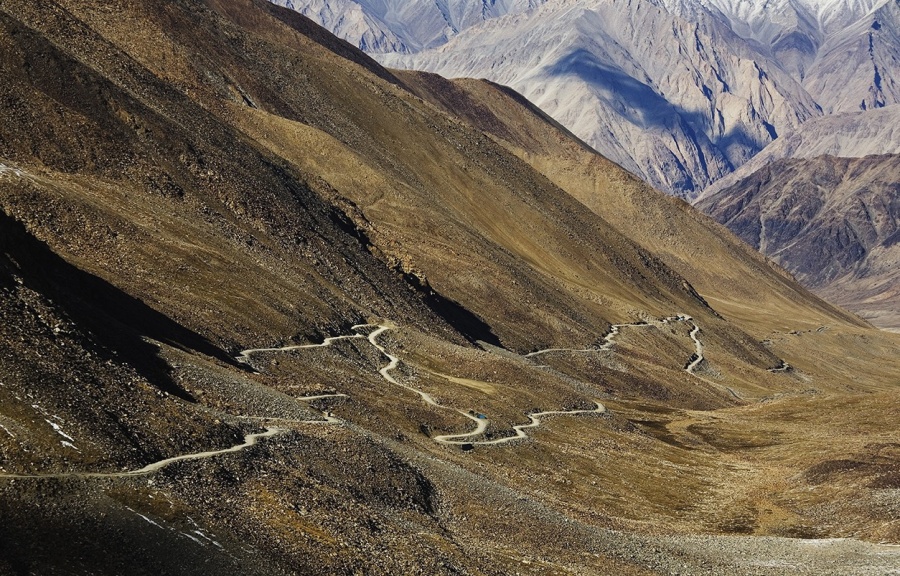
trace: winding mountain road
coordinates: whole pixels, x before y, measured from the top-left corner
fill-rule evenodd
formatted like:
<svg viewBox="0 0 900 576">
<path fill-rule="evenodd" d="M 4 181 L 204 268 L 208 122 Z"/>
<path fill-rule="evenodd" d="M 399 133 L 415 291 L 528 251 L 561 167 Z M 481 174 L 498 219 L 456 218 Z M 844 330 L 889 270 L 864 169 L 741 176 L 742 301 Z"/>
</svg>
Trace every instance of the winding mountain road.
<svg viewBox="0 0 900 576">
<path fill-rule="evenodd" d="M 362 324 L 351 327 L 354 331 L 374 327 L 367 335 L 357 333 L 326 338 L 321 344 L 294 345 L 280 348 L 264 348 L 245 350 L 236 359 L 249 364 L 251 354 L 266 352 L 285 352 L 330 346 L 337 341 L 364 338 L 389 361 L 377 371 L 385 381 L 415 394 L 428 405 L 438 409 L 452 411 L 474 423 L 474 428 L 469 432 L 436 436 L 432 438 L 437 443 L 449 445 L 500 445 L 529 437 L 525 430 L 540 426 L 544 417 L 549 416 L 605 413 L 607 409 L 600 403 L 595 401 L 596 407 L 590 410 L 544 411 L 530 414 L 528 423 L 513 426 L 514 435 L 488 440 L 478 440 L 488 429 L 489 420 L 466 411 L 441 404 L 429 393 L 398 380 L 392 373 L 401 363 L 400 358 L 390 353 L 378 340 L 379 336 L 397 327 L 391 323 L 377 324 Z M 568 348 L 550 348 L 524 354 L 524 358 L 534 358 L 540 355 L 557 352 L 582 353 L 593 353 L 611 350 L 622 329 L 661 326 L 675 322 L 691 323 L 689 335 L 696 350 L 684 368 L 687 373 L 716 388 L 723 388 L 720 384 L 710 381 L 695 373 L 699 366 L 705 361 L 704 346 L 700 338 L 701 328 L 690 315 L 678 314 L 663 319 L 611 325 L 609 330 L 602 338 L 603 343 L 599 347 L 582 349 Z M 335 397 L 347 397 L 343 394 L 301 397 L 307 401 Z M 734 391 L 726 387 L 726 391 L 736 398 L 740 398 Z M 772 371 L 784 369 L 780 367 Z"/>
<path fill-rule="evenodd" d="M 544 349 L 529 353 L 524 355 L 525 358 L 531 358 L 548 353 L 559 352 L 582 353 L 588 353 L 604 351 L 610 351 L 613 345 L 615 337 L 619 334 L 621 328 L 633 326 L 643 326 L 649 324 L 643 323 L 634 323 L 630 324 L 617 324 L 611 325 L 610 330 L 603 337 L 604 343 L 597 347 L 593 348 L 580 349 L 560 348 L 552 348 Z"/>
<path fill-rule="evenodd" d="M 361 339 L 367 337 L 362 334 L 356 333 L 325 338 L 323 342 L 319 344 L 292 345 L 278 348 L 261 348 L 244 350 L 234 359 L 238 362 L 253 366 L 251 365 L 251 355 L 261 353 L 276 353 L 287 352 L 306 349 L 330 347 L 334 342 L 351 339 Z M 374 326 L 369 324 L 359 324 L 351 327 L 351 331 Z"/>
<path fill-rule="evenodd" d="M 296 397 L 294 399 L 306 402 L 310 402 L 318 400 L 336 398 L 349 398 L 348 394 L 338 393 L 332 394 L 326 394 L 306 396 Z"/>
<path fill-rule="evenodd" d="M 661 326 L 675 322 L 683 322 L 692 324 L 689 334 L 696 350 L 691 356 L 684 368 L 687 373 L 708 385 L 726 392 L 738 400 L 743 400 L 732 388 L 720 384 L 703 377 L 696 373 L 700 365 L 705 361 L 704 346 L 699 337 L 701 329 L 691 316 L 683 313 L 658 320 L 654 320 L 631 323 L 611 325 L 610 329 L 603 337 L 603 344 L 594 348 L 579 349 L 569 348 L 549 348 L 522 355 L 526 358 L 533 358 L 539 355 L 556 352 L 581 353 L 594 353 L 612 350 L 615 340 L 623 328 L 635 328 L 655 326 Z M 768 370 L 772 372 L 787 372 L 792 368 L 783 361 L 781 366 Z M 548 366 L 536 365 L 535 368 L 545 368 Z"/>
<path fill-rule="evenodd" d="M 657 320 L 645 321 L 631 323 L 615 324 L 611 325 L 609 331 L 602 337 L 603 343 L 599 346 L 592 348 L 579 349 L 567 348 L 550 348 L 540 350 L 522 355 L 526 358 L 530 358 L 549 353 L 558 352 L 581 353 L 593 353 L 605 351 L 610 351 L 615 343 L 615 339 L 620 333 L 621 329 L 631 327 L 641 327 L 660 326 L 673 322 L 690 320 L 690 317 L 682 314 Z"/>
<path fill-rule="evenodd" d="M 696 376 L 695 371 L 704 360 L 704 347 L 698 336 L 701 331 L 700 327 L 696 324 L 691 316 L 683 314 L 656 320 L 611 325 L 610 329 L 603 337 L 603 344 L 594 348 L 579 349 L 563 348 L 550 348 L 537 351 L 523 355 L 527 358 L 532 358 L 544 354 L 556 352 L 581 353 L 593 353 L 611 350 L 615 342 L 615 338 L 620 334 L 621 329 L 630 327 L 634 328 L 660 326 L 675 322 L 690 322 L 692 327 L 689 335 L 695 346 L 695 352 L 685 367 L 685 371 L 692 375 Z"/>
<path fill-rule="evenodd" d="M 388 331 L 397 328 L 394 324 L 360 324 L 350 327 L 354 331 L 374 327 L 368 334 L 355 333 L 325 338 L 321 344 L 294 345 L 277 348 L 257 348 L 242 351 L 236 360 L 252 366 L 250 357 L 254 354 L 272 352 L 279 353 L 316 348 L 328 347 L 341 340 L 365 339 L 389 361 L 377 371 L 385 381 L 415 394 L 427 404 L 438 409 L 452 411 L 475 423 L 473 430 L 464 433 L 439 435 L 432 438 L 437 443 L 447 445 L 500 445 L 528 438 L 525 430 L 538 427 L 543 423 L 542 418 L 549 416 L 568 416 L 586 414 L 603 414 L 607 409 L 600 403 L 595 401 L 595 408 L 591 409 L 541 411 L 528 414 L 529 423 L 513 426 L 514 435 L 487 440 L 478 440 L 486 431 L 490 422 L 487 418 L 439 403 L 431 394 L 397 380 L 391 373 L 401 364 L 400 358 L 392 354 L 378 342 L 378 337 Z M 152 474 L 176 462 L 212 458 L 223 454 L 239 452 L 254 445 L 262 438 L 267 438 L 283 433 L 285 429 L 273 426 L 266 428 L 264 432 L 246 434 L 242 443 L 228 448 L 181 455 L 154 462 L 139 469 L 121 472 L 73 472 L 49 474 L 16 474 L 0 473 L 0 478 L 12 479 L 61 478 L 119 478 Z M 714 386 L 721 386 L 695 374 L 695 370 L 704 360 L 704 348 L 699 336 L 701 329 L 690 316 L 681 314 L 656 321 L 612 325 L 603 338 L 603 344 L 597 348 L 581 349 L 551 348 L 525 354 L 525 359 L 553 352 L 573 352 L 582 353 L 606 351 L 611 349 L 622 328 L 662 325 L 672 322 L 692 322 L 692 328 L 689 335 L 695 346 L 695 352 L 684 371 Z M 295 420 L 291 419 L 247 416 L 239 416 L 240 420 L 275 421 L 293 424 L 338 424 L 343 421 L 323 412 L 323 420 Z M 297 400 L 309 402 L 325 399 L 349 397 L 342 393 L 297 396 Z M 781 366 L 768 370 L 772 372 L 786 372 L 792 368 L 783 361 Z M 732 395 L 738 396 L 729 388 Z"/>
<path fill-rule="evenodd" d="M 390 353 L 378 343 L 377 337 L 396 326 L 384 324 L 369 334 L 368 341 L 388 359 L 389 363 L 378 371 L 386 381 L 406 389 L 418 395 L 426 403 L 436 408 L 453 411 L 474 422 L 476 427 L 470 432 L 436 436 L 431 439 L 438 443 L 448 445 L 500 445 L 528 437 L 524 430 L 528 428 L 538 427 L 541 423 L 540 416 L 557 415 L 572 415 L 592 413 L 603 413 L 607 410 L 600 403 L 596 403 L 596 408 L 592 410 L 550 411 L 534 413 L 528 416 L 530 421 L 526 424 L 512 426 L 516 435 L 488 440 L 475 440 L 486 431 L 489 422 L 488 418 L 480 418 L 463 410 L 443 405 L 438 402 L 428 393 L 398 381 L 389 372 L 399 367 L 400 359 Z"/>
<path fill-rule="evenodd" d="M 692 357 L 692 359 L 685 368 L 685 371 L 693 375 L 696 369 L 705 359 L 703 354 L 704 348 L 702 343 L 697 336 L 700 332 L 700 327 L 695 323 L 691 317 L 686 317 L 685 320 L 692 322 L 693 327 L 689 335 L 695 346 L 695 353 Z"/>
<path fill-rule="evenodd" d="M 692 328 L 689 335 L 695 346 L 695 352 L 688 363 L 685 367 L 685 371 L 699 380 L 714 388 L 724 391 L 739 401 L 743 400 L 739 394 L 732 388 L 713 381 L 698 375 L 695 371 L 705 359 L 703 342 L 698 338 L 701 331 L 699 326 L 694 321 L 692 317 L 684 315 L 683 320 L 692 323 Z"/>
<path fill-rule="evenodd" d="M 595 408 L 590 410 L 550 411 L 537 412 L 528 415 L 530 422 L 526 424 L 512 426 L 516 435 L 494 439 L 473 441 L 468 438 L 482 434 L 487 426 L 487 420 L 477 419 L 484 425 L 471 432 L 462 434 L 437 436 L 433 438 L 438 443 L 460 445 L 466 444 L 479 445 L 497 445 L 511 442 L 520 439 L 529 438 L 524 429 L 538 427 L 542 422 L 541 417 L 557 415 L 600 414 L 606 413 L 606 409 L 600 402 L 595 402 Z M 471 415 L 466 414 L 471 419 Z"/>
<path fill-rule="evenodd" d="M 513 426 L 514 435 L 488 440 L 478 440 L 486 431 L 490 421 L 463 410 L 441 404 L 431 394 L 400 381 L 391 374 L 401 363 L 400 358 L 392 354 L 378 341 L 378 337 L 388 331 L 397 328 L 393 323 L 378 324 L 362 324 L 353 326 L 352 330 L 375 327 L 368 335 L 350 334 L 326 338 L 322 344 L 294 345 L 277 348 L 261 348 L 244 350 L 235 359 L 250 365 L 251 355 L 266 352 L 286 352 L 330 346 L 336 341 L 365 338 L 372 346 L 388 359 L 388 363 L 377 371 L 385 381 L 415 394 L 428 405 L 437 409 L 452 411 L 474 423 L 474 428 L 469 432 L 436 436 L 432 438 L 437 443 L 447 445 L 499 445 L 527 438 L 526 429 L 538 427 L 542 422 L 541 417 L 560 415 L 571 415 L 605 413 L 606 409 L 602 404 L 595 402 L 596 408 L 589 410 L 554 411 L 539 412 L 528 415 L 529 423 Z M 324 398 L 339 397 L 347 397 L 344 394 L 302 397 L 298 399 L 310 401 Z M 326 419 L 333 422 L 339 421 L 326 415 Z"/>
<path fill-rule="evenodd" d="M 94 472 L 74 472 L 47 474 L 12 474 L 0 473 L 0 478 L 13 479 L 70 478 L 118 478 L 147 475 L 154 473 L 174 463 L 182 461 L 197 460 L 212 458 L 223 454 L 239 452 L 256 444 L 260 439 L 274 436 L 287 430 L 276 427 L 267 427 L 265 432 L 246 434 L 242 443 L 228 448 L 181 455 L 161 460 L 147 465 L 142 468 L 130 471 L 102 473 Z"/>
<path fill-rule="evenodd" d="M 301 420 L 289 418 L 260 416 L 238 416 L 237 418 L 241 420 L 270 423 L 268 422 L 277 422 L 294 425 L 298 424 L 309 425 L 340 424 L 344 421 L 332 416 L 328 413 L 323 413 L 321 419 L 313 420 Z"/>
</svg>

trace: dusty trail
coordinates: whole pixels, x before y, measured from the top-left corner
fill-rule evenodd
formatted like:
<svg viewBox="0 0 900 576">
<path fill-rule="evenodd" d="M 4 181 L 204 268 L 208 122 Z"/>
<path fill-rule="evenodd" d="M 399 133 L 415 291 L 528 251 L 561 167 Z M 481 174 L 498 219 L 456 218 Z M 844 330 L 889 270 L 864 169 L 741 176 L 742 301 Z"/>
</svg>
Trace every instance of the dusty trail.
<svg viewBox="0 0 900 576">
<path fill-rule="evenodd" d="M 245 435 L 243 443 L 224 449 L 187 454 L 164 459 L 147 465 L 140 469 L 122 472 L 100 473 L 71 472 L 67 473 L 45 474 L 0 474 L 0 478 L 16 479 L 67 478 L 118 478 L 147 475 L 154 473 L 174 463 L 182 461 L 209 459 L 223 454 L 239 452 L 256 444 L 259 439 L 271 437 L 282 433 L 287 430 L 277 427 L 267 427 L 264 432 L 249 434 Z"/>
<path fill-rule="evenodd" d="M 427 404 L 438 409 L 452 411 L 475 423 L 474 429 L 465 433 L 440 435 L 432 438 L 436 443 L 447 445 L 499 445 L 527 438 L 526 429 L 535 428 L 541 425 L 543 417 L 588 414 L 603 414 L 607 409 L 600 403 L 595 401 L 595 409 L 544 411 L 528 414 L 529 423 L 513 426 L 514 435 L 488 440 L 476 440 L 486 431 L 490 421 L 460 409 L 441 404 L 429 393 L 399 381 L 390 373 L 400 365 L 401 359 L 391 353 L 377 341 L 379 336 L 396 327 L 392 324 L 360 324 L 350 327 L 354 331 L 366 328 L 377 327 L 366 335 L 357 333 L 325 338 L 321 344 L 292 345 L 279 348 L 261 348 L 244 350 L 236 357 L 237 361 L 250 365 L 252 354 L 268 352 L 286 352 L 331 346 L 334 342 L 353 339 L 365 339 L 388 360 L 388 364 L 379 369 L 379 373 L 385 381 L 414 393 Z M 0 478 L 17 479 L 58 478 L 117 478 L 152 474 L 176 462 L 212 458 L 223 454 L 238 452 L 255 445 L 259 439 L 271 437 L 287 431 L 278 427 L 267 427 L 265 431 L 246 435 L 243 443 L 224 449 L 181 455 L 158 461 L 136 470 L 106 473 L 75 472 L 52 474 L 12 474 L 0 473 Z M 575 349 L 555 348 L 540 350 L 523 356 L 529 358 L 552 352 L 572 352 L 585 353 L 611 350 L 622 328 L 666 325 L 671 322 L 692 322 L 692 328 L 689 335 L 695 346 L 695 352 L 684 370 L 702 381 L 717 387 L 721 386 L 695 374 L 696 368 L 705 360 L 703 345 L 698 336 L 701 330 L 692 317 L 683 314 L 656 321 L 612 325 L 608 333 L 604 335 L 602 346 L 589 349 Z M 266 422 L 281 422 L 289 424 L 338 424 L 343 421 L 324 412 L 322 420 L 300 420 L 254 416 L 238 416 L 239 419 Z M 306 402 L 334 398 L 348 398 L 347 394 L 336 393 L 305 396 L 295 398 Z M 791 369 L 789 364 L 782 362 L 781 366 L 768 370 L 772 372 L 785 372 Z M 739 398 L 733 390 L 726 388 L 734 397 Z"/>
<path fill-rule="evenodd" d="M 692 357 L 692 359 L 685 368 L 688 373 L 694 375 L 694 371 L 705 359 L 703 354 L 704 348 L 702 343 L 697 336 L 700 332 L 700 327 L 695 323 L 691 317 L 686 317 L 686 321 L 692 322 L 693 328 L 689 335 L 695 345 L 695 353 Z"/>
<path fill-rule="evenodd" d="M 338 398 L 349 398 L 348 394 L 338 393 L 332 394 L 325 394 L 308 396 L 294 397 L 297 401 L 298 400 L 306 402 L 310 402 L 323 399 Z"/>
<path fill-rule="evenodd" d="M 490 420 L 466 411 L 441 404 L 431 394 L 400 381 L 391 374 L 400 364 L 400 358 L 392 354 L 378 342 L 378 337 L 397 326 L 390 323 L 376 325 L 372 324 L 362 324 L 351 327 L 355 330 L 372 327 L 377 328 L 366 335 L 356 333 L 326 338 L 322 344 L 295 345 L 278 348 L 264 348 L 245 350 L 236 359 L 249 365 L 251 355 L 260 352 L 284 352 L 330 346 L 336 341 L 364 338 L 389 361 L 377 371 L 385 381 L 415 394 L 428 405 L 438 409 L 452 411 L 474 423 L 474 428 L 467 433 L 438 435 L 433 438 L 435 442 L 448 445 L 498 445 L 529 437 L 525 430 L 540 426 L 543 416 L 571 415 L 604 413 L 607 409 L 597 401 L 596 407 L 590 410 L 546 411 L 529 414 L 529 423 L 513 426 L 514 435 L 490 440 L 477 440 L 487 429 Z M 611 325 L 610 329 L 602 338 L 602 343 L 599 347 L 582 349 L 568 348 L 549 348 L 525 354 L 524 358 L 532 358 L 545 354 L 557 352 L 580 353 L 595 353 L 611 350 L 622 329 L 661 326 L 676 322 L 691 323 L 689 335 L 696 350 L 684 368 L 687 373 L 710 385 L 724 390 L 736 398 L 741 399 L 733 390 L 698 375 L 696 371 L 705 360 L 703 344 L 699 337 L 701 329 L 691 316 L 683 314 L 662 318 L 664 319 Z M 346 397 L 345 393 L 298 398 L 309 401 L 337 397 Z M 771 371 L 785 371 L 790 368 L 784 365 Z"/>
<path fill-rule="evenodd" d="M 469 433 L 453 435 L 445 435 L 434 437 L 434 440 L 439 443 L 460 445 L 464 444 L 481 445 L 499 445 L 528 437 L 524 430 L 528 428 L 533 428 L 539 426 L 542 422 L 541 417 L 546 416 L 559 415 L 602 414 L 606 412 L 606 408 L 598 402 L 595 402 L 595 408 L 590 410 L 552 411 L 547 411 L 532 413 L 527 416 L 530 420 L 529 424 L 515 425 L 512 427 L 516 435 L 497 439 L 476 441 L 466 440 L 467 437 L 475 436 L 482 433 L 486 427 L 488 420 L 479 420 L 485 424 L 482 428 Z"/>
<path fill-rule="evenodd" d="M 142 468 L 130 471 L 106 473 L 86 472 L 76 472 L 45 474 L 14 474 L 0 473 L 0 479 L 6 478 L 10 479 L 73 478 L 117 478 L 147 475 L 154 473 L 176 462 L 183 461 L 209 459 L 223 454 L 239 452 L 256 444 L 263 438 L 267 438 L 289 431 L 276 426 L 267 426 L 264 432 L 247 434 L 242 443 L 228 448 L 181 455 L 161 460 L 147 465 Z M 321 419 L 313 420 L 302 420 L 277 417 L 255 416 L 241 416 L 233 417 L 240 420 L 269 423 L 275 422 L 293 425 L 301 424 L 306 425 L 318 425 L 339 424 L 343 421 L 327 413 L 323 413 Z M 330 394 L 324 395 L 301 397 L 297 399 L 306 401 L 348 396 L 344 394 Z"/>
<path fill-rule="evenodd" d="M 367 337 L 362 334 L 349 334 L 325 338 L 323 342 L 319 344 L 292 345 L 278 348 L 261 348 L 244 350 L 234 359 L 238 362 L 251 365 L 251 355 L 261 353 L 272 352 L 276 353 L 307 349 L 330 347 L 334 342 L 351 339 L 361 339 Z M 375 326 L 368 324 L 359 324 L 351 327 L 351 330 L 356 330 L 368 327 Z"/>
<path fill-rule="evenodd" d="M 306 425 L 340 424 L 344 421 L 332 416 L 328 413 L 323 413 L 321 419 L 313 420 L 301 420 L 289 418 L 260 416 L 239 416 L 238 419 L 242 420 L 267 423 L 274 422 L 295 425 L 299 424 Z"/>
<path fill-rule="evenodd" d="M 690 316 L 683 316 L 684 321 L 691 322 L 693 327 L 690 332 L 689 335 L 695 346 L 695 352 L 688 363 L 684 368 L 686 372 L 699 380 L 713 387 L 728 393 L 737 400 L 742 401 L 743 399 L 735 390 L 730 387 L 712 381 L 697 374 L 695 371 L 705 359 L 704 352 L 704 347 L 699 337 L 701 329 Z"/>
<path fill-rule="evenodd" d="M 695 371 L 704 360 L 704 347 L 698 336 L 701 331 L 700 327 L 696 324 L 691 316 L 684 314 L 680 314 L 659 320 L 622 324 L 615 324 L 611 326 L 609 332 L 603 336 L 603 344 L 595 348 L 582 349 L 552 348 L 540 350 L 524 355 L 527 359 L 543 354 L 555 352 L 586 353 L 593 353 L 611 350 L 615 343 L 615 339 L 620 333 L 621 329 L 629 327 L 634 328 L 663 326 L 675 322 L 683 322 L 690 323 L 692 327 L 689 335 L 695 346 L 695 352 L 684 369 L 690 374 L 708 383 L 718 386 L 718 385 L 696 375 Z"/>
<path fill-rule="evenodd" d="M 353 326 L 352 330 L 375 327 L 368 335 L 350 334 L 326 338 L 321 344 L 294 345 L 277 348 L 262 348 L 243 350 L 235 360 L 250 365 L 252 354 L 268 352 L 285 352 L 330 346 L 336 341 L 365 338 L 372 346 L 388 359 L 388 363 L 377 371 L 385 381 L 415 394 L 428 405 L 437 409 L 451 411 L 473 422 L 475 427 L 467 433 L 442 435 L 432 438 L 436 443 L 447 445 L 499 445 L 528 437 L 524 430 L 537 427 L 542 423 L 541 416 L 589 414 L 594 413 L 604 413 L 607 409 L 601 404 L 595 402 L 596 407 L 590 410 L 548 411 L 528 415 L 529 420 L 527 424 L 513 426 L 515 434 L 511 436 L 489 440 L 476 440 L 486 431 L 490 421 L 463 410 L 441 404 L 431 394 L 400 381 L 390 373 L 400 365 L 400 358 L 392 354 L 378 342 L 378 337 L 388 331 L 397 328 L 392 323 L 379 324 L 362 324 Z M 299 397 L 299 400 L 310 401 L 328 398 L 347 397 L 346 393 Z M 323 422 L 336 423 L 341 421 L 326 414 Z M 607 341 L 611 342 L 618 330 L 607 335 Z"/>
<path fill-rule="evenodd" d="M 736 399 L 741 400 L 743 399 L 731 388 L 712 381 L 699 375 L 696 371 L 705 360 L 704 346 L 699 337 L 702 330 L 692 317 L 686 314 L 679 314 L 658 320 L 612 325 L 609 330 L 603 337 L 603 344 L 594 348 L 579 349 L 569 348 L 549 348 L 522 355 L 526 358 L 533 358 L 540 355 L 557 352 L 578 353 L 593 353 L 610 351 L 615 344 L 615 340 L 623 328 L 636 328 L 666 325 L 675 322 L 690 323 L 691 327 L 689 334 L 696 350 L 691 356 L 684 368 L 687 373 L 705 383 L 726 392 Z M 792 368 L 783 361 L 781 366 L 768 370 L 772 372 L 787 372 Z M 535 368 L 545 368 L 548 366 L 536 365 Z"/>
<path fill-rule="evenodd" d="M 406 389 L 418 395 L 426 403 L 434 407 L 441 408 L 447 408 L 436 401 L 430 394 L 400 382 L 393 377 L 390 372 L 399 366 L 400 360 L 398 357 L 391 354 L 382 346 L 377 341 L 377 337 L 388 330 L 396 328 L 392 325 L 385 324 L 379 326 L 376 330 L 371 332 L 367 338 L 371 345 L 379 351 L 383 355 L 388 358 L 389 362 L 387 365 L 379 369 L 379 374 L 388 382 Z"/>
<path fill-rule="evenodd" d="M 583 353 L 593 353 L 611 350 L 615 343 L 615 339 L 620 333 L 621 329 L 632 327 L 636 328 L 667 325 L 672 322 L 690 320 L 691 318 L 685 315 L 677 315 L 659 320 L 644 321 L 632 323 L 617 324 L 611 325 L 610 329 L 602 338 L 603 344 L 594 348 L 579 349 L 565 348 L 553 348 L 543 349 L 523 355 L 526 359 L 549 353 L 558 352 Z"/>
<path fill-rule="evenodd" d="M 621 328 L 630 327 L 647 326 L 650 324 L 644 323 L 634 323 L 630 324 L 617 324 L 611 325 L 610 330 L 603 337 L 603 344 L 594 348 L 579 349 L 561 348 L 552 348 L 544 349 L 529 353 L 524 355 L 525 358 L 530 358 L 549 353 L 557 352 L 588 353 L 606 351 L 611 350 L 614 343 L 614 339 L 619 335 Z"/>
</svg>

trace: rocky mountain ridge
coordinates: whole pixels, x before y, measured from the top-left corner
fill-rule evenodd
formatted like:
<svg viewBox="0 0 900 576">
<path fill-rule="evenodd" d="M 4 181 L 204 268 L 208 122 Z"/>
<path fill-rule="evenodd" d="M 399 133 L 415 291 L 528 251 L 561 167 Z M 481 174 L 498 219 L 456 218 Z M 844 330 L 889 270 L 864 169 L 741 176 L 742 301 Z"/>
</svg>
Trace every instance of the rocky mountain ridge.
<svg viewBox="0 0 900 576">
<path fill-rule="evenodd" d="M 311 2 L 288 0 L 273 0 L 273 3 L 300 12 L 368 53 L 411 53 L 443 44 L 461 31 L 486 20 L 531 9 L 547 0 L 483 0 L 477 3 L 459 0 L 389 0 L 385 1 L 361 0 L 315 0 Z"/>
</svg>

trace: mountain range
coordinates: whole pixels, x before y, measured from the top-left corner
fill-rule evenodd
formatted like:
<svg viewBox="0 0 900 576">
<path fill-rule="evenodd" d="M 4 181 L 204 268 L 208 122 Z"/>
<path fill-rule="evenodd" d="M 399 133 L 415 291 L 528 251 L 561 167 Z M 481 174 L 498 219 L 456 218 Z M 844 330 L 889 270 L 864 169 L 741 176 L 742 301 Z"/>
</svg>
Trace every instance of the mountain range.
<svg viewBox="0 0 900 576">
<path fill-rule="evenodd" d="M 706 188 L 696 200 L 698 202 L 712 196 L 773 162 L 790 158 L 809 159 L 825 156 L 840 158 L 858 158 L 889 154 L 900 154 L 900 130 L 897 123 L 900 119 L 900 106 L 894 105 L 867 111 L 848 112 L 828 115 L 813 119 L 794 131 L 784 134 L 739 169 Z"/>
<path fill-rule="evenodd" d="M 610 1 L 560 0 L 536 4 L 494 4 L 466 13 L 464 4 L 418 2 L 418 10 L 434 10 L 434 19 L 415 17 L 403 11 L 414 4 L 347 3 L 378 21 L 374 29 L 410 36 L 412 30 L 429 35 L 428 43 L 407 41 L 402 47 L 364 46 L 377 59 L 392 66 L 433 71 L 449 77 L 484 77 L 516 89 L 598 151 L 661 190 L 686 198 L 728 225 L 741 237 L 749 240 L 747 222 L 757 217 L 756 213 L 739 215 L 734 211 L 749 206 L 718 192 L 724 189 L 742 199 L 749 192 L 732 187 L 738 182 L 771 181 L 771 161 L 788 158 L 809 159 L 824 156 L 847 158 L 899 153 L 896 134 L 898 39 L 900 6 L 883 0 L 745 2 L 720 0 Z M 871 251 L 870 265 L 814 279 L 800 271 L 820 264 L 821 256 L 799 249 L 789 250 L 755 239 L 750 244 L 763 249 L 818 293 L 846 306 L 886 328 L 896 328 L 893 311 L 899 306 L 892 257 L 876 265 L 881 250 Z M 897 223 L 896 214 L 878 211 L 892 204 L 860 200 L 879 228 L 889 232 Z M 342 30 L 321 10 L 329 2 L 293 6 L 341 34 Z M 830 194 L 825 187 L 818 194 L 824 203 L 842 205 L 847 189 Z M 804 227 L 829 229 L 832 225 L 806 214 Z M 884 239 L 854 245 L 867 254 Z M 775 197 L 773 190 L 756 200 L 773 203 L 763 213 L 770 213 Z M 808 164 L 813 172 L 820 170 L 820 162 Z M 778 199 L 794 193 L 784 188 Z M 842 256 L 835 261 L 859 262 Z M 878 301 L 874 309 L 863 301 Z M 868 287 L 859 295 L 860 281 Z M 865 193 L 866 181 L 856 187 Z"/>
<path fill-rule="evenodd" d="M 897 338 L 819 298 L 728 230 L 678 198 L 665 195 L 597 152 L 517 92 L 492 82 L 389 69 L 301 15 L 262 0 L 124 0 L 120 2 L 3 0 L 0 4 L 0 476 L 0 574 L 693 574 L 886 574 L 898 566 Z"/>
<path fill-rule="evenodd" d="M 895 105 L 867 111 L 834 114 L 811 120 L 794 132 L 784 135 L 743 166 L 706 189 L 695 205 L 729 227 L 738 235 L 792 272 L 806 285 L 825 298 L 842 305 L 886 329 L 899 330 L 898 260 L 890 239 L 900 225 L 900 215 L 894 165 L 900 150 L 896 129 L 900 106 Z"/>
<path fill-rule="evenodd" d="M 389 66 L 432 71 L 448 77 L 482 77 L 514 88 L 606 156 L 662 190 L 691 199 L 714 182 L 743 164 L 778 136 L 796 129 L 804 121 L 824 114 L 876 108 L 898 102 L 897 69 L 900 8 L 892 0 L 788 1 L 757 3 L 715 0 L 631 0 L 623 3 L 606 0 L 558 0 L 537 5 L 489 3 L 472 17 L 454 17 L 466 3 L 412 3 L 352 2 L 339 10 L 331 2 L 293 3 L 295 8 L 349 39 Z M 429 40 L 374 44 L 357 40 L 367 33 L 385 36 L 410 37 L 412 28 Z M 414 6 L 435 11 L 432 18 L 422 18 L 399 6 Z M 344 10 L 365 15 L 350 26 Z"/>
<path fill-rule="evenodd" d="M 509 14 L 521 12 L 541 4 L 546 0 L 484 0 L 480 2 L 418 0 L 407 1 L 387 0 L 370 1 L 340 0 L 318 0 L 311 2 L 295 2 L 291 0 L 273 0 L 275 4 L 300 12 L 367 52 L 376 53 L 400 52 L 409 53 L 441 45 L 463 30 L 486 20 Z"/>
</svg>

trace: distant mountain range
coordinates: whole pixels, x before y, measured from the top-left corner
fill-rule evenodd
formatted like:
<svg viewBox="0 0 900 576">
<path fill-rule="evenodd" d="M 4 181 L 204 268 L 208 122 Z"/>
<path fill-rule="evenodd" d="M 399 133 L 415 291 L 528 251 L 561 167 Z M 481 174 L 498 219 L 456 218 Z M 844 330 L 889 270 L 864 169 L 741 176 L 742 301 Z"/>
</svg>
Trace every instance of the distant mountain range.
<svg viewBox="0 0 900 576">
<path fill-rule="evenodd" d="M 276 4 L 298 11 L 369 53 L 411 53 L 441 45 L 460 32 L 486 20 L 530 9 L 542 4 L 547 0 L 482 0 L 478 2 L 469 2 L 458 0 L 325 0 L 298 1 L 289 0 L 272 0 Z"/>
<path fill-rule="evenodd" d="M 317 0 L 284 2 L 367 51 L 388 66 L 432 71 L 448 77 L 483 77 L 516 89 L 604 155 L 666 192 L 691 199 L 712 183 L 741 166 L 780 135 L 794 130 L 804 121 L 830 113 L 873 109 L 900 102 L 900 89 L 893 80 L 900 71 L 900 8 L 894 0 L 837 1 L 783 0 L 764 4 L 721 0 L 582 0 L 483 2 L 391 2 Z"/>
<path fill-rule="evenodd" d="M 822 156 L 846 158 L 859 158 L 871 155 L 900 154 L 900 105 L 891 106 L 862 112 L 849 112 L 827 115 L 810 120 L 796 130 L 783 135 L 738 169 L 705 189 L 696 202 L 715 195 L 720 191 L 749 176 L 774 161 L 792 158 L 810 159 Z"/>
</svg>

